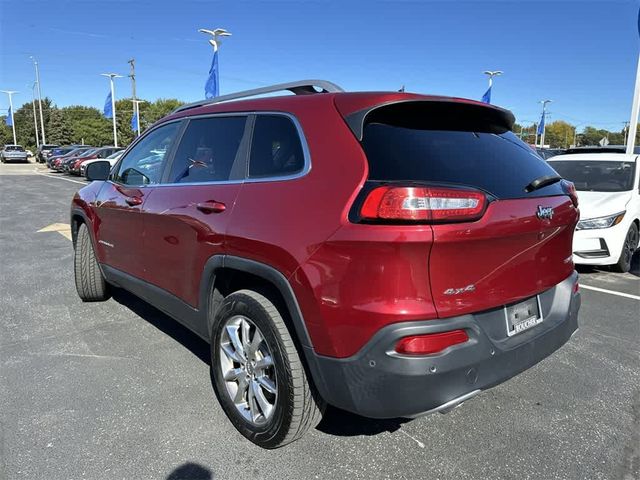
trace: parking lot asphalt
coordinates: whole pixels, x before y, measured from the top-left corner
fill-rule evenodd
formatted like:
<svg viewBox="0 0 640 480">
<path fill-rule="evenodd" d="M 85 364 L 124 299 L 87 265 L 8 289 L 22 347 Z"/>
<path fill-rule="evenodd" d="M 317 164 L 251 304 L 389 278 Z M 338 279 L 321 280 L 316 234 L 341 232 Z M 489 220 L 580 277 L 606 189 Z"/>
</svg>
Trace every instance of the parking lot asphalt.
<svg viewBox="0 0 640 480">
<path fill-rule="evenodd" d="M 319 426 L 300 441 L 275 451 L 262 450 L 245 440 L 232 426 L 216 402 L 210 382 L 207 344 L 151 306 L 122 291 L 105 303 L 83 304 L 76 295 L 73 278 L 71 242 L 56 230 L 37 232 L 52 224 L 68 224 L 69 198 L 82 185 L 64 177 L 38 175 L 33 165 L 0 165 L 0 479 L 251 479 L 379 478 L 452 479 L 512 478 L 517 479 L 634 479 L 640 476 L 640 300 L 583 288 L 579 331 L 561 350 L 523 374 L 479 396 L 447 415 L 437 414 L 413 420 L 370 420 L 333 410 Z M 639 258 L 635 258 L 634 273 L 620 275 L 596 269 L 581 269 L 581 284 L 640 296 Z"/>
</svg>

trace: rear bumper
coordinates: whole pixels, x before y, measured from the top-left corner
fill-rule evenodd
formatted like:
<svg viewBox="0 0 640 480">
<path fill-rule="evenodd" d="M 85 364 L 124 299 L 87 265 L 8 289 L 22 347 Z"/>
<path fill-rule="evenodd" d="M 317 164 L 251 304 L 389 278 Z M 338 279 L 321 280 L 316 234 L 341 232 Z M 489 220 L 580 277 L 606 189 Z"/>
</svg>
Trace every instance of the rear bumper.
<svg viewBox="0 0 640 480">
<path fill-rule="evenodd" d="M 431 412 L 447 410 L 482 391 L 499 384 L 536 364 L 564 345 L 578 328 L 577 317 L 581 302 L 579 293 L 572 293 L 577 277 L 576 272 L 553 288 L 540 294 L 540 303 L 544 320 L 533 328 L 511 337 L 507 337 L 504 313 L 502 308 L 480 313 L 439 320 L 416 321 L 390 325 L 381 330 L 354 356 L 342 359 L 315 355 L 310 351 L 305 352 L 315 357 L 310 363 L 316 385 L 324 399 L 332 405 L 367 417 L 378 418 L 412 417 Z M 393 351 L 394 344 L 402 337 L 464 328 L 470 341 L 449 348 L 443 352 L 431 356 L 413 357 L 399 355 Z"/>
</svg>

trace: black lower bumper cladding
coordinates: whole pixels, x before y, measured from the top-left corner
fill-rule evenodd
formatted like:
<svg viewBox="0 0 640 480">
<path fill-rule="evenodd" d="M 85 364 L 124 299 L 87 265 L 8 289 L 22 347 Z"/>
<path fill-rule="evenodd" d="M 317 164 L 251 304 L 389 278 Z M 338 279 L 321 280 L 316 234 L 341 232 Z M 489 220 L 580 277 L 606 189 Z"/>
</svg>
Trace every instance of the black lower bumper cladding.
<svg viewBox="0 0 640 480">
<path fill-rule="evenodd" d="M 410 322 L 391 325 L 379 331 L 362 350 L 352 357 L 339 359 L 315 355 L 314 375 L 318 389 L 328 403 L 354 413 L 373 418 L 413 417 L 436 411 L 446 411 L 478 393 L 501 383 L 536 364 L 564 345 L 578 328 L 577 318 L 581 300 L 580 295 L 573 290 L 578 277 L 575 273 L 553 288 L 540 294 L 543 321 L 534 327 L 511 337 L 507 336 L 504 310 L 500 308 L 485 312 L 438 320 Z M 470 340 L 434 355 L 415 357 L 399 355 L 392 349 L 398 339 L 406 336 L 433 333 L 464 328 Z"/>
</svg>

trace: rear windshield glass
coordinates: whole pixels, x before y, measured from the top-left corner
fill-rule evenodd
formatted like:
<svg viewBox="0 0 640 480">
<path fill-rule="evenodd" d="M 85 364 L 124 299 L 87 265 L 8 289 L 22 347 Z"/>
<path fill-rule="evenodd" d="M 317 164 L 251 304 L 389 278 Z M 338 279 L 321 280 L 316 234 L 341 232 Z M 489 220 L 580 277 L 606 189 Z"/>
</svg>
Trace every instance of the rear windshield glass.
<svg viewBox="0 0 640 480">
<path fill-rule="evenodd" d="M 578 191 L 615 192 L 628 191 L 633 189 L 634 175 L 635 166 L 634 162 L 605 161 L 559 161 L 551 161 L 551 166 L 564 178 L 573 182 Z"/>
<path fill-rule="evenodd" d="M 5 146 L 5 150 L 8 151 L 24 151 L 23 147 L 22 146 L 14 145 L 7 145 L 9 146 Z"/>
<path fill-rule="evenodd" d="M 479 127 L 474 131 L 409 128 L 404 121 L 403 127 L 382 123 L 370 123 L 365 126 L 362 144 L 368 159 L 370 168 L 369 179 L 383 181 L 413 181 L 460 184 L 482 189 L 498 198 L 516 198 L 563 194 L 559 182 L 527 194 L 525 187 L 534 180 L 543 176 L 554 175 L 554 170 L 530 148 L 509 131 Z"/>
</svg>

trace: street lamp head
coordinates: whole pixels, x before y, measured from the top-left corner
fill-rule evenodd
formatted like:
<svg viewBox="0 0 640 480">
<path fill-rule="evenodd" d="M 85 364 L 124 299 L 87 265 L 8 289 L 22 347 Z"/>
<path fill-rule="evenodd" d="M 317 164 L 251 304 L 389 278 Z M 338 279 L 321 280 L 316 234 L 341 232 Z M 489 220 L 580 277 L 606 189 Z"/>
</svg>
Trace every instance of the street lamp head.
<svg viewBox="0 0 640 480">
<path fill-rule="evenodd" d="M 99 75 L 112 78 L 122 78 L 123 76 L 118 74 L 112 73 L 104 73 Z"/>
<path fill-rule="evenodd" d="M 482 73 L 489 75 L 490 77 L 497 76 L 498 76 L 504 73 L 505 72 L 501 71 L 497 70 L 499 71 L 485 71 Z"/>
<path fill-rule="evenodd" d="M 218 36 L 222 37 L 231 36 L 232 34 L 225 29 L 221 28 L 217 28 L 213 30 L 205 29 L 199 29 L 198 32 L 203 33 L 209 34 L 213 36 Z"/>
<path fill-rule="evenodd" d="M 217 50 L 222 41 L 221 37 L 227 37 L 233 35 L 225 29 L 221 28 L 217 28 L 213 30 L 205 29 L 199 29 L 198 32 L 207 34 L 213 37 L 208 41 L 213 46 L 214 50 Z"/>
</svg>

